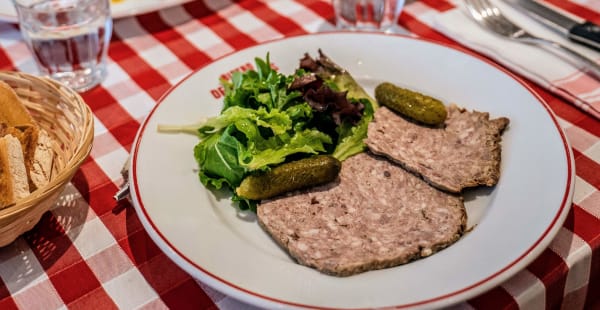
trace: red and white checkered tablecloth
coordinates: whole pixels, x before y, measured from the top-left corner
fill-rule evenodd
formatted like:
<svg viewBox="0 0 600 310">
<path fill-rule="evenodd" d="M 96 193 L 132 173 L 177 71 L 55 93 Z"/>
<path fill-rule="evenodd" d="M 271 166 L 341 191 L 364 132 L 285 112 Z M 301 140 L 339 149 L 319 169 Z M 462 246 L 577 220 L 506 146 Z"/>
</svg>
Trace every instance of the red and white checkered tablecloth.
<svg viewBox="0 0 600 310">
<path fill-rule="evenodd" d="M 112 197 L 122 182 L 120 170 L 127 157 L 140 123 L 163 93 L 192 71 L 225 54 L 272 39 L 333 29 L 333 11 L 329 0 L 236 0 L 199 0 L 152 13 L 115 20 L 113 37 L 109 50 L 108 79 L 100 86 L 82 95 L 95 115 L 95 140 L 90 158 L 83 164 L 66 190 L 64 196 L 34 229 L 0 250 L 0 309 L 110 309 L 115 308 L 227 309 L 252 308 L 198 283 L 167 258 L 148 236 L 128 202 L 115 202 Z M 552 243 L 534 262 L 505 283 L 456 307 L 463 309 L 525 308 L 530 309 L 600 309 L 600 121 L 538 85 L 529 82 L 556 114 L 572 145 L 576 168 L 575 190 L 572 208 L 565 223 Z M 454 45 L 458 44 L 432 28 L 432 16 L 454 8 L 458 1 L 440 0 L 419 0 L 406 5 L 399 22 L 401 27 L 414 35 Z M 0 69 L 36 72 L 35 66 L 16 25 L 0 21 Z M 600 0 L 545 0 L 582 17 L 600 23 Z"/>
</svg>

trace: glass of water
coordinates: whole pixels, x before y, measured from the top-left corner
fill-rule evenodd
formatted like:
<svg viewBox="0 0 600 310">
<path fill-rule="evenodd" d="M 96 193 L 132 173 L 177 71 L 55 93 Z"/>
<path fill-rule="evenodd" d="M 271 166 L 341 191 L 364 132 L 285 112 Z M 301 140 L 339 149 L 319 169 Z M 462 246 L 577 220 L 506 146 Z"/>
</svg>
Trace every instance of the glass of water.
<svg viewBox="0 0 600 310">
<path fill-rule="evenodd" d="M 333 4 L 335 15 L 337 29 L 356 30 L 373 31 L 392 32 L 396 24 L 401 11 L 404 5 L 404 0 L 333 0 Z"/>
<path fill-rule="evenodd" d="M 99 84 L 106 77 L 106 62 L 108 46 L 112 32 L 112 23 L 109 0 L 13 0 L 19 19 L 19 23 L 22 35 L 34 57 L 41 73 L 59 81 L 81 93 Z"/>
</svg>

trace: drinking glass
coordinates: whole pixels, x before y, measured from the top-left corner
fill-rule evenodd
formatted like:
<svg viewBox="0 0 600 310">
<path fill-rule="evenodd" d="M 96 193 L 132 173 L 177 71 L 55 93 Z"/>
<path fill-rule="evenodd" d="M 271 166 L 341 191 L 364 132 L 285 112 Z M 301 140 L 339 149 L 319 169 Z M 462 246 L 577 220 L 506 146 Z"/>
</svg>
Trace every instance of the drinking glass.
<svg viewBox="0 0 600 310">
<path fill-rule="evenodd" d="M 373 31 L 392 32 L 396 24 L 401 11 L 404 5 L 404 0 L 333 0 L 333 5 L 335 14 L 336 26 L 340 29 Z"/>
<path fill-rule="evenodd" d="M 86 91 L 99 84 L 106 77 L 106 62 L 108 46 L 112 32 L 112 23 L 109 0 L 13 0 L 18 16 L 21 33 L 26 43 L 33 55 L 41 74 L 51 77 L 80 92 Z"/>
</svg>

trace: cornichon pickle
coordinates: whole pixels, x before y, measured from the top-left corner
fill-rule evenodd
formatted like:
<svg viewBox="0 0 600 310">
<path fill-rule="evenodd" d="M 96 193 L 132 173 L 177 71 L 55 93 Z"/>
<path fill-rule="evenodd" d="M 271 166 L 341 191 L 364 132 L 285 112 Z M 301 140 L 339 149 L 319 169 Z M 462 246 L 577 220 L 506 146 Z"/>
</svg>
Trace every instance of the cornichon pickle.
<svg viewBox="0 0 600 310">
<path fill-rule="evenodd" d="M 385 82 L 378 85 L 375 90 L 375 99 L 381 104 L 388 107 L 393 110 L 417 121 L 430 125 L 437 125 L 443 123 L 448 115 L 445 106 L 441 101 L 426 95 L 410 90 L 402 88 L 387 82 Z"/>
<path fill-rule="evenodd" d="M 247 176 L 242 181 L 236 192 L 240 197 L 255 200 L 267 199 L 286 192 L 329 182 L 335 179 L 341 168 L 341 162 L 332 156 L 324 155 L 315 156 L 279 165 L 266 172 Z"/>
</svg>

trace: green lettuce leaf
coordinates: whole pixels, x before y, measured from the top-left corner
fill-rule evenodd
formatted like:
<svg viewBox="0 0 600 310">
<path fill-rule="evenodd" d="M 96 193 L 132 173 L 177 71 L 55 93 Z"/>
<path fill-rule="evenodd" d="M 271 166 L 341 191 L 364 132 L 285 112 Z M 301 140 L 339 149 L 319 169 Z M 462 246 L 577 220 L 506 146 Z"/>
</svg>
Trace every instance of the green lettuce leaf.
<svg viewBox="0 0 600 310">
<path fill-rule="evenodd" d="M 268 148 L 249 148 L 246 153 L 241 156 L 245 159 L 239 162 L 249 171 L 260 170 L 268 166 L 284 162 L 287 156 L 298 153 L 311 154 L 316 154 L 325 152 L 325 148 L 324 144 L 332 144 L 331 137 L 317 130 L 312 130 L 308 129 L 300 132 L 296 132 L 293 136 L 283 135 L 275 136 L 270 139 L 271 145 L 276 145 Z"/>
<path fill-rule="evenodd" d="M 364 150 L 368 123 L 372 120 L 375 104 L 372 100 L 346 72 L 340 72 L 346 79 L 335 78 L 333 74 L 325 82 L 335 89 L 348 90 L 348 94 L 356 97 L 352 99 L 355 104 L 360 102 L 364 107 L 360 120 L 337 122 L 329 115 L 320 111 L 315 111 L 305 99 L 301 90 L 288 88 L 297 78 L 306 73 L 301 70 L 287 76 L 273 70 L 268 53 L 265 59 L 255 58 L 256 69 L 245 72 L 234 72 L 230 81 L 220 81 L 225 90 L 224 105 L 220 115 L 208 118 L 197 124 L 180 126 L 162 125 L 158 129 L 165 132 L 180 132 L 193 133 L 201 139 L 194 149 L 194 155 L 198 163 L 200 180 L 205 186 L 220 189 L 224 187 L 232 190 L 232 200 L 237 203 L 240 209 L 255 210 L 257 202 L 238 197 L 234 190 L 246 176 L 257 171 L 266 170 L 275 165 L 291 160 L 314 154 L 332 154 L 341 161 Z"/>
<path fill-rule="evenodd" d="M 271 129 L 274 134 L 281 134 L 292 128 L 292 121 L 287 113 L 276 109 L 268 111 L 263 107 L 260 107 L 256 109 L 245 108 L 238 106 L 232 106 L 232 107 L 224 111 L 218 116 L 212 117 L 206 120 L 198 130 L 198 134 L 201 139 L 218 132 L 240 120 L 248 120 L 262 127 Z"/>
<path fill-rule="evenodd" d="M 206 186 L 210 185 L 218 189 L 222 187 L 224 183 L 231 187 L 238 186 L 246 173 L 246 169 L 238 163 L 238 156 L 243 150 L 243 145 L 231 134 L 235 129 L 232 125 L 219 134 L 215 134 L 199 142 L 194 149 L 194 154 L 200 168 L 199 173 L 200 181 Z"/>
<path fill-rule="evenodd" d="M 338 139 L 338 143 L 332 155 L 339 160 L 342 161 L 353 155 L 363 152 L 366 148 L 366 144 L 364 142 L 367 136 L 368 125 L 373 120 L 374 109 L 370 100 L 363 99 L 359 100 L 364 104 L 363 116 L 359 122 L 355 125 L 345 122 L 340 126 L 337 129 L 339 135 Z"/>
</svg>

